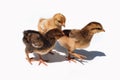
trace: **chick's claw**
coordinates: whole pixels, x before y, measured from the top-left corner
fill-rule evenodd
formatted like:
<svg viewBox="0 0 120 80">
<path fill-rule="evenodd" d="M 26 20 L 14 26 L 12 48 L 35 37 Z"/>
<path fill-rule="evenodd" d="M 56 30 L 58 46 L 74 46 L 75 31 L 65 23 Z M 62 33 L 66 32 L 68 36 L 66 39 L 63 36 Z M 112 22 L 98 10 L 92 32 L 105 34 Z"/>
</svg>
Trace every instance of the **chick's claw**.
<svg viewBox="0 0 120 80">
<path fill-rule="evenodd" d="M 75 63 L 76 63 L 76 60 L 74 59 L 69 59 L 69 63 L 71 63 L 71 61 Z"/>
<path fill-rule="evenodd" d="M 88 57 L 85 56 L 80 54 L 74 53 L 71 54 L 79 59 L 83 60 Z"/>
<path fill-rule="evenodd" d="M 76 63 L 76 61 L 74 57 L 71 57 L 70 56 L 66 57 L 66 61 L 67 60 L 70 62 L 68 63 L 72 62 Z"/>
<path fill-rule="evenodd" d="M 28 58 L 30 59 L 26 58 L 26 60 L 28 60 L 28 61 L 32 66 L 32 61 L 36 61 L 35 60 L 32 56 L 32 58 Z"/>
<path fill-rule="evenodd" d="M 81 59 L 81 61 L 87 58 L 87 57 L 83 55 L 79 55 L 79 57 L 77 58 Z"/>
<path fill-rule="evenodd" d="M 49 66 L 45 63 L 47 62 L 41 59 L 39 61 L 39 66 L 42 62 L 45 66 Z"/>
<path fill-rule="evenodd" d="M 86 59 L 87 57 L 83 55 L 79 55 L 82 57 L 80 58 Z"/>
</svg>

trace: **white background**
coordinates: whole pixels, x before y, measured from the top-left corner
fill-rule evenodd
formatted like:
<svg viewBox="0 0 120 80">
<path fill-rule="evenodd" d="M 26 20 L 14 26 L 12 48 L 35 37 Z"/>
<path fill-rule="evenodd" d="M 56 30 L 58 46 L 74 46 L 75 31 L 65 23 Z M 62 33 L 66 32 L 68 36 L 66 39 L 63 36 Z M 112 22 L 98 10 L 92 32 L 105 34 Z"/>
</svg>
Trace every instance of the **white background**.
<svg viewBox="0 0 120 80">
<path fill-rule="evenodd" d="M 0 80 L 120 80 L 120 48 L 119 49 L 120 41 L 120 28 L 119 30 L 120 24 L 120 7 L 119 0 L 65 0 L 0 0 L 0 28 L 1 26 L 0 33 L 0 52 Z M 23 34 L 21 33 L 25 30 L 32 29 L 37 30 L 37 28 L 38 20 L 42 17 L 47 18 L 52 17 L 55 13 L 59 13 L 59 12 L 65 15 L 67 19 L 66 24 L 66 28 L 62 28 L 65 29 L 80 29 L 92 21 L 96 21 L 101 23 L 106 31 L 106 32 L 95 34 L 91 42 L 91 44 L 88 48 L 81 50 L 81 52 L 85 52 L 88 58 L 90 59 L 84 60 L 87 62 L 83 62 L 83 64 L 79 62 L 75 63 L 72 62 L 70 63 L 64 59 L 63 54 L 64 56 L 64 51 L 62 52 L 58 52 L 61 54 L 56 53 L 54 56 L 50 55 L 48 56 L 52 61 L 46 66 L 42 64 L 38 67 L 38 62 L 33 62 L 33 65 L 30 65 L 25 58 L 25 54 L 24 49 L 25 47 L 22 41 Z M 62 51 L 63 50 L 58 44 L 55 48 Z"/>
</svg>

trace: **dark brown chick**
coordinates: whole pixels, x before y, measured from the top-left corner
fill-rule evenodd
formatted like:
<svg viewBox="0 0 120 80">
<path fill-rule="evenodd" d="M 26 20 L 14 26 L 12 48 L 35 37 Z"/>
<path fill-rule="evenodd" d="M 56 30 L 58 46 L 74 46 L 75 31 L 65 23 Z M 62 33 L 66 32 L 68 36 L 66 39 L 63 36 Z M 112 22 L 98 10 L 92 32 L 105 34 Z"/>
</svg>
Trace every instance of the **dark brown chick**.
<svg viewBox="0 0 120 80">
<path fill-rule="evenodd" d="M 56 13 L 52 18 L 47 18 L 49 19 L 42 18 L 39 20 L 38 27 L 38 31 L 42 33 L 43 34 L 44 34 L 51 29 L 56 28 L 60 29 L 61 31 L 63 25 L 65 28 L 65 25 L 66 19 L 64 15 L 60 13 Z"/>
<path fill-rule="evenodd" d="M 54 47 L 54 45 L 57 40 L 58 39 L 63 36 L 63 32 L 60 31 L 62 30 L 56 29 L 52 29 L 49 31 L 44 35 L 40 33 L 37 31 L 31 30 L 27 30 L 23 32 L 24 34 L 23 33 L 24 37 L 23 35 L 23 41 L 25 45 L 26 46 L 25 51 L 27 58 L 27 59 L 31 65 L 32 63 L 31 62 L 32 58 L 29 58 L 29 53 L 35 53 L 39 54 L 40 58 L 39 62 L 40 60 L 39 64 L 43 63 L 43 64 L 47 65 L 42 58 L 41 55 L 44 55 L 50 52 Z"/>
<path fill-rule="evenodd" d="M 100 23 L 96 22 L 90 22 L 90 23 L 85 26 L 85 27 L 80 30 L 79 29 L 75 30 L 77 29 L 69 30 L 65 30 L 63 31 L 66 36 L 64 36 L 61 38 L 60 38 L 58 42 L 59 42 L 61 46 L 62 46 L 68 50 L 68 60 L 74 60 L 72 59 L 71 59 L 70 55 L 71 55 L 78 58 L 82 60 L 82 59 L 86 58 L 86 56 L 77 54 L 73 52 L 75 49 L 80 48 L 80 49 L 85 48 L 89 46 L 92 38 L 94 34 L 100 32 L 104 32 L 105 31 Z"/>
</svg>

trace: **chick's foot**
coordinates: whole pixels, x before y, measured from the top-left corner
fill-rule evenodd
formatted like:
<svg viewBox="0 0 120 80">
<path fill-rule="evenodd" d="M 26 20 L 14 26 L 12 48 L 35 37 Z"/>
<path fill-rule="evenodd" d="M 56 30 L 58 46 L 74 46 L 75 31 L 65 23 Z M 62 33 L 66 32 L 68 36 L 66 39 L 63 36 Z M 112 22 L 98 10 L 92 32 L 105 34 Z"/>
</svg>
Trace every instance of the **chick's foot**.
<svg viewBox="0 0 120 80">
<path fill-rule="evenodd" d="M 28 61 L 32 66 L 32 61 L 36 61 L 35 60 L 32 56 L 32 58 L 28 58 L 30 59 L 26 58 L 26 60 L 28 60 Z"/>
<path fill-rule="evenodd" d="M 81 59 L 81 61 L 85 59 L 86 58 L 88 57 L 85 56 L 80 54 L 74 53 L 72 53 L 73 56 L 79 58 L 77 59 Z"/>
<path fill-rule="evenodd" d="M 68 62 L 72 62 L 76 63 L 76 62 L 75 58 L 70 56 L 70 53 L 66 58 L 66 60 L 70 61 Z"/>
<path fill-rule="evenodd" d="M 46 60 L 40 59 L 39 62 L 39 66 L 42 62 L 45 66 L 49 66 L 46 64 Z"/>
</svg>

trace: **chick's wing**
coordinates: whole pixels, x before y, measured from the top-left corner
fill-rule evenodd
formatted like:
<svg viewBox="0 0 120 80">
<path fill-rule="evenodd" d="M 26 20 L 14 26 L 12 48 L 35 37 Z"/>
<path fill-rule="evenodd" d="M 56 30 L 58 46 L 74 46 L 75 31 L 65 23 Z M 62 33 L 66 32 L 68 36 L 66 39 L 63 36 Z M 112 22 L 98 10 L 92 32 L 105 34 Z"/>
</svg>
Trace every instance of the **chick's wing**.
<svg viewBox="0 0 120 80">
<path fill-rule="evenodd" d="M 44 45 L 44 41 L 43 43 L 44 39 L 43 35 L 36 31 L 30 30 L 26 30 L 28 31 L 24 31 L 24 34 L 23 41 L 26 45 L 27 47 L 29 45 L 30 47 L 30 45 L 35 48 L 40 48 Z"/>
<path fill-rule="evenodd" d="M 75 41 L 79 41 L 80 39 L 80 30 L 72 29 L 74 30 L 63 30 L 64 33 L 67 37 L 75 39 Z"/>
</svg>

